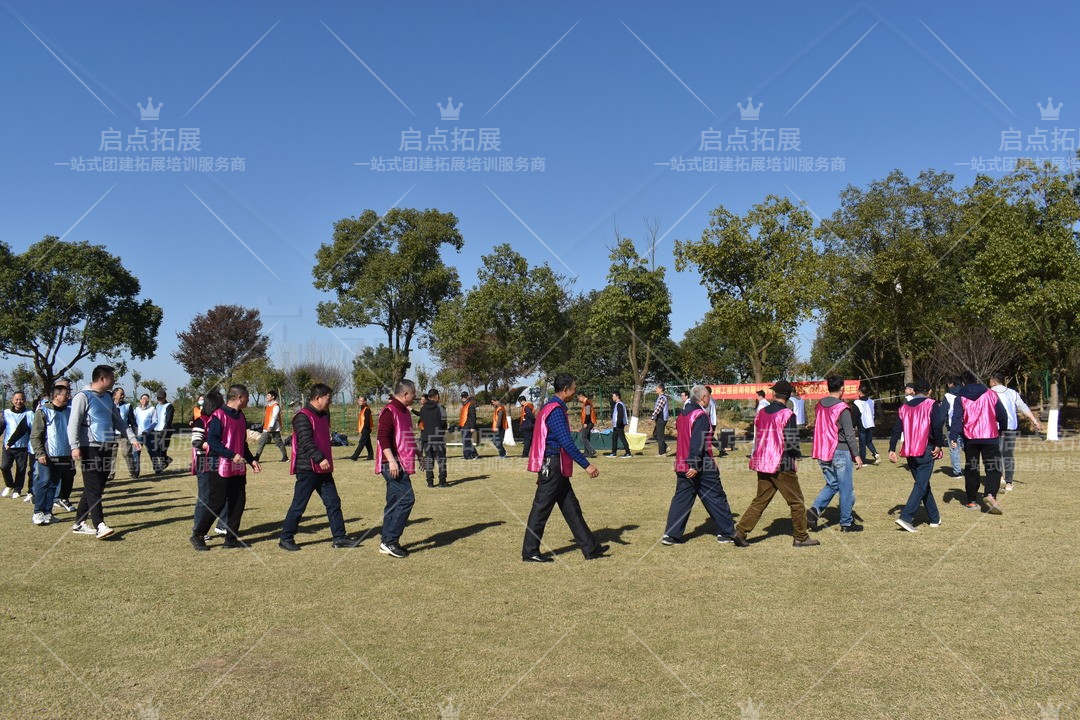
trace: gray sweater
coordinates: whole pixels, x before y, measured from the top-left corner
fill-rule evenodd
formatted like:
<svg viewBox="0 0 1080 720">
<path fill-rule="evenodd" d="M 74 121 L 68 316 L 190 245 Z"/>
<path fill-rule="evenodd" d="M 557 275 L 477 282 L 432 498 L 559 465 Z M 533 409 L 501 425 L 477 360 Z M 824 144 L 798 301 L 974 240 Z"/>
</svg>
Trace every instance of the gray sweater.
<svg viewBox="0 0 1080 720">
<path fill-rule="evenodd" d="M 838 447 L 845 444 L 853 457 L 858 457 L 859 453 L 857 439 L 857 434 L 854 427 L 850 408 L 841 412 L 838 418 Z M 842 399 L 831 396 L 827 396 L 818 402 L 826 408 L 836 405 L 838 403 L 845 403 Z"/>
</svg>

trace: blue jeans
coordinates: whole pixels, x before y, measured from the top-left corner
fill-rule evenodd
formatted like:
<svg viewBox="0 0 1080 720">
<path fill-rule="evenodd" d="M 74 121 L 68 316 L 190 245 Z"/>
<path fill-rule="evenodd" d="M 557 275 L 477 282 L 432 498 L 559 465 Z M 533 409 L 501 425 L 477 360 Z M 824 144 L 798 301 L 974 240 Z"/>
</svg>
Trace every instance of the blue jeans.
<svg viewBox="0 0 1080 720">
<path fill-rule="evenodd" d="M 131 471 L 132 477 L 137 478 L 139 477 L 141 468 L 141 450 L 135 450 L 133 446 L 131 448 L 131 463 L 132 461 Z M 138 442 L 142 445 L 145 444 L 145 435 L 140 433 L 137 437 Z"/>
<path fill-rule="evenodd" d="M 399 469 L 398 477 L 394 479 L 390 477 L 388 468 L 384 467 L 382 473 L 387 485 L 386 496 L 386 505 L 384 510 L 381 536 L 383 544 L 389 545 L 398 542 L 406 524 L 415 501 L 415 497 L 409 474 Z"/>
<path fill-rule="evenodd" d="M 901 513 L 900 518 L 909 523 L 913 522 L 915 514 L 920 504 L 924 504 L 930 523 L 940 522 L 940 514 L 930 487 L 930 480 L 934 467 L 934 460 L 932 454 L 932 450 L 929 446 L 921 457 L 908 457 L 908 467 L 914 479 L 914 485 L 911 493 Z"/>
<path fill-rule="evenodd" d="M 959 437 L 957 440 L 957 447 L 953 449 L 950 442 L 950 458 L 953 474 L 958 477 L 963 474 L 963 467 L 961 459 L 961 455 L 964 445 L 963 437 Z"/>
<path fill-rule="evenodd" d="M 845 448 L 838 447 L 835 451 L 831 461 L 818 460 L 826 483 L 811 506 L 820 514 L 828 506 L 835 495 L 839 494 L 840 518 L 840 526 L 850 526 L 853 521 L 853 509 L 855 498 L 853 482 L 854 464 L 850 451 Z"/>
<path fill-rule="evenodd" d="M 325 507 L 332 535 L 336 539 L 345 538 L 346 535 L 340 500 L 332 474 L 322 474 L 297 472 L 292 503 L 285 518 L 281 534 L 281 540 L 293 540 L 304 512 L 313 493 L 318 493 Z"/>
<path fill-rule="evenodd" d="M 859 454 L 864 464 L 868 462 L 867 453 L 868 449 L 876 458 L 879 454 L 873 443 L 873 432 L 874 428 L 865 428 L 861 427 L 858 429 L 859 441 Z"/>
<path fill-rule="evenodd" d="M 34 512 L 51 513 L 62 480 L 66 475 L 69 480 L 74 478 L 75 470 L 73 462 L 70 458 L 50 458 L 47 465 L 40 465 L 35 457 L 29 459 L 37 466 L 35 478 L 31 491 L 34 499 Z"/>
</svg>

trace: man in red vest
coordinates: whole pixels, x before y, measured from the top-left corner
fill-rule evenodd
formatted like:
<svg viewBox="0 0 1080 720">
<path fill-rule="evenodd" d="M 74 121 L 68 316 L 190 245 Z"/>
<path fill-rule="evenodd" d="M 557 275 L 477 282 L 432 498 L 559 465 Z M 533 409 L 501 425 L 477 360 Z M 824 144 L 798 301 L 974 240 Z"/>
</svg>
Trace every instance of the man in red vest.
<svg viewBox="0 0 1080 720">
<path fill-rule="evenodd" d="M 419 453 L 409 410 L 416 398 L 416 387 L 413 381 L 404 379 L 396 383 L 393 396 L 381 411 L 378 420 L 375 472 L 382 475 L 387 484 L 386 503 L 383 514 L 382 539 L 379 552 L 397 558 L 406 558 L 409 552 L 398 543 L 415 501 L 415 497 L 410 478 L 416 472 Z"/>
<path fill-rule="evenodd" d="M 599 471 L 577 448 L 570 431 L 566 403 L 576 392 L 576 382 L 572 374 L 560 373 L 554 379 L 555 396 L 547 402 L 537 415 L 534 439 L 528 461 L 528 471 L 537 473 L 537 488 L 528 520 L 522 550 L 522 561 L 542 563 L 554 562 L 553 556 L 540 553 L 541 541 L 546 523 L 555 505 L 558 505 L 577 544 L 587 560 L 603 557 L 609 547 L 598 542 L 586 523 L 570 481 L 575 461 L 592 478 L 598 477 Z"/>
<path fill-rule="evenodd" d="M 798 430 L 794 413 L 785 405 L 794 389 L 788 381 L 781 380 L 772 387 L 773 399 L 769 404 L 758 411 L 755 417 L 755 445 L 749 465 L 749 469 L 757 471 L 757 494 L 737 524 L 734 539 L 736 546 L 747 547 L 746 535 L 754 529 L 762 514 L 778 491 L 790 507 L 794 532 L 793 546 L 800 547 L 820 545 L 820 541 L 809 537 L 804 500 L 797 474 L 796 459 L 801 456 Z"/>
<path fill-rule="evenodd" d="M 731 511 L 713 454 L 713 428 L 707 411 L 709 394 L 704 385 L 695 385 L 691 391 L 691 402 L 676 419 L 677 440 L 675 465 L 676 479 L 676 490 L 670 505 L 665 533 L 660 542 L 668 546 L 682 543 L 684 530 L 696 497 L 700 498 L 718 531 L 717 540 L 721 543 L 731 543 L 735 532 Z"/>
<path fill-rule="evenodd" d="M 895 522 L 907 532 L 918 532 L 913 524 L 915 513 L 921 504 L 925 506 L 931 528 L 941 525 L 941 517 L 930 487 L 930 480 L 936 460 L 941 459 L 944 440 L 942 433 L 945 417 L 942 404 L 928 397 L 931 387 L 927 380 L 918 380 L 913 383 L 914 396 L 900 407 L 890 440 L 889 459 L 893 464 L 897 462 L 896 448 L 902 434 L 904 441 L 901 453 L 907 460 L 907 466 L 914 480 L 913 488 L 899 518 Z"/>
<path fill-rule="evenodd" d="M 308 404 L 294 416 L 290 473 L 296 477 L 293 500 L 285 518 L 279 542 L 281 548 L 288 551 L 298 551 L 302 548 L 293 541 L 299 524 L 312 494 L 317 492 L 325 507 L 333 538 L 333 548 L 354 548 L 360 545 L 360 540 L 347 537 L 338 493 L 334 482 L 329 409 L 332 396 L 332 389 L 324 384 L 315 384 L 310 388 Z"/>
<path fill-rule="evenodd" d="M 964 371 L 961 375 L 962 386 L 955 389 L 956 398 L 954 402 L 949 435 L 951 447 L 955 449 L 962 436 L 965 456 L 965 471 L 966 509 L 979 510 L 979 489 L 980 485 L 979 462 L 981 457 L 984 469 L 987 511 L 991 514 L 1000 515 L 1002 511 L 996 500 L 1002 473 L 1000 442 L 1000 432 L 1008 428 L 1008 414 L 997 393 L 979 382 L 972 372 Z"/>
</svg>

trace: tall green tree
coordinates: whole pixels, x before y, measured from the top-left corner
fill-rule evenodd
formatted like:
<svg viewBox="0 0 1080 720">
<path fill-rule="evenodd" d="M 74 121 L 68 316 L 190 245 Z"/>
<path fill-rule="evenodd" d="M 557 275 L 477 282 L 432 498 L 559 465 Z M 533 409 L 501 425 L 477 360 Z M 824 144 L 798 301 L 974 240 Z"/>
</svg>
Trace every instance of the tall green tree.
<svg viewBox="0 0 1080 720">
<path fill-rule="evenodd" d="M 812 216 L 805 208 L 795 205 L 787 198 L 769 195 L 763 202 L 755 205 L 742 217 L 721 206 L 712 211 L 709 224 L 699 241 L 677 241 L 675 249 L 676 268 L 681 271 L 690 268 L 700 276 L 708 291 L 712 309 L 712 324 L 725 346 L 736 349 L 748 359 L 754 382 L 763 382 L 771 361 L 782 350 L 785 339 L 794 333 L 799 321 L 809 317 L 821 296 L 821 282 L 816 270 Z"/>
<path fill-rule="evenodd" d="M 507 388 L 519 379 L 539 371 L 550 371 L 565 358 L 567 344 L 563 336 L 569 302 L 566 279 L 552 270 L 548 264 L 530 267 L 527 259 L 507 244 L 500 244 L 484 257 L 477 271 L 478 284 L 464 294 L 460 301 L 441 305 L 432 327 L 431 347 L 443 366 L 460 370 L 467 379 L 488 389 Z"/>
<path fill-rule="evenodd" d="M 376 325 L 386 333 L 386 346 L 403 362 L 394 364 L 391 383 L 403 378 L 409 367 L 411 353 L 420 333 L 429 328 L 441 303 L 455 298 L 461 291 L 457 270 L 444 263 L 441 253 L 445 246 L 460 251 L 464 242 L 457 228 L 458 218 L 453 214 L 431 209 L 394 208 L 380 218 L 374 210 L 366 210 L 358 217 L 345 218 L 336 222 L 331 242 L 320 246 L 316 253 L 316 264 L 313 271 L 315 288 L 335 294 L 335 300 L 320 302 L 317 309 L 319 324 L 329 327 L 357 327 Z"/>
<path fill-rule="evenodd" d="M 619 342 L 628 364 L 633 388 L 632 416 L 640 416 L 642 397 L 660 343 L 670 337 L 671 294 L 666 281 L 665 267 L 653 268 L 647 259 L 639 255 L 632 239 L 618 236 L 609 256 L 611 263 L 607 277 L 607 285 L 598 296 L 592 312 L 593 331 L 597 333 L 608 335 Z"/>
<path fill-rule="evenodd" d="M 157 336 L 163 311 L 148 299 L 140 299 L 141 284 L 105 246 L 81 242 L 64 242 L 53 236 L 46 236 L 22 253 L 14 253 L 6 243 L 0 242 L 0 327 L 0 355 L 24 358 L 30 362 L 42 388 L 49 387 L 83 359 L 116 358 L 125 355 L 141 359 L 151 358 L 157 350 Z"/>
<path fill-rule="evenodd" d="M 724 338 L 722 324 L 718 322 L 716 311 L 710 309 L 698 324 L 688 329 L 679 345 L 678 366 L 683 382 L 689 385 L 697 383 L 733 383 L 748 382 L 753 379 L 753 372 L 749 360 L 749 355 L 730 345 Z M 779 335 L 772 344 L 762 372 L 765 377 L 780 377 L 794 364 L 795 354 L 791 340 Z"/>
</svg>

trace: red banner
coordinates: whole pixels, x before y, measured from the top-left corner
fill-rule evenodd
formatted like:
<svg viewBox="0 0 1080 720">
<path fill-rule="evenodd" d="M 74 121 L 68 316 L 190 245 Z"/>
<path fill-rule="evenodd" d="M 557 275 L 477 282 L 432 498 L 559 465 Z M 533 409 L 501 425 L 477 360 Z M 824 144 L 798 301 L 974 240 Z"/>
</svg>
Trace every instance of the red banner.
<svg viewBox="0 0 1080 720">
<path fill-rule="evenodd" d="M 757 400 L 757 390 L 765 391 L 767 400 L 772 398 L 771 388 L 774 382 L 757 384 L 737 384 L 711 385 L 712 391 L 712 398 L 717 401 L 724 400 Z M 816 400 L 828 396 L 826 381 L 791 382 L 799 394 L 804 399 Z M 845 380 L 844 389 L 844 397 L 856 397 L 858 393 L 859 380 Z"/>
</svg>

